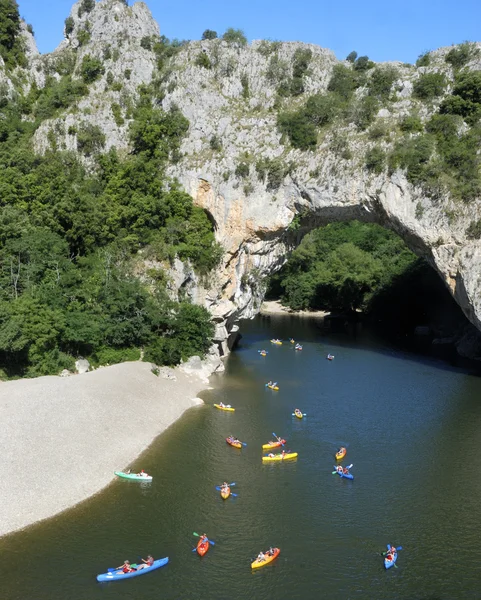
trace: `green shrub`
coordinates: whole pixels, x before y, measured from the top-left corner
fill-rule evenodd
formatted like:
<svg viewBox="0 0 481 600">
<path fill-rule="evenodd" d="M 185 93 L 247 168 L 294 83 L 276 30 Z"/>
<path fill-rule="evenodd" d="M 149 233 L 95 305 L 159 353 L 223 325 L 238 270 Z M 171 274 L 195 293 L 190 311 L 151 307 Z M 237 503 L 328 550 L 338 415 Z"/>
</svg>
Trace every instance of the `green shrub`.
<svg viewBox="0 0 481 600">
<path fill-rule="evenodd" d="M 217 38 L 217 32 L 213 30 L 207 29 L 203 32 L 202 36 L 202 40 L 212 40 Z"/>
<path fill-rule="evenodd" d="M 365 96 L 351 106 L 349 112 L 348 117 L 349 121 L 355 123 L 360 130 L 365 130 L 374 120 L 379 108 L 378 100 L 371 96 Z"/>
<path fill-rule="evenodd" d="M 308 120 L 318 127 L 321 127 L 332 122 L 339 113 L 342 107 L 342 102 L 337 94 L 331 93 L 325 94 L 317 94 L 309 97 L 305 106 L 304 112 Z"/>
<path fill-rule="evenodd" d="M 213 151 L 220 151 L 222 148 L 222 144 L 221 140 L 218 136 L 214 134 L 210 139 L 209 143 L 210 147 Z"/>
<path fill-rule="evenodd" d="M 74 29 L 75 23 L 74 19 L 70 16 L 65 19 L 65 34 L 67 37 L 72 33 Z"/>
<path fill-rule="evenodd" d="M 249 99 L 250 94 L 249 89 L 249 82 L 247 74 L 243 73 L 245 74 L 242 74 L 240 79 L 242 87 L 242 96 L 245 100 Z"/>
<path fill-rule="evenodd" d="M 328 85 L 328 91 L 334 92 L 345 100 L 349 100 L 351 98 L 354 91 L 358 86 L 359 82 L 357 77 L 353 70 L 343 65 L 338 64 L 334 66 L 331 78 Z"/>
<path fill-rule="evenodd" d="M 27 24 L 27 31 L 33 36 L 35 35 L 34 32 L 33 26 L 31 24 Z"/>
<path fill-rule="evenodd" d="M 429 136 L 420 136 L 412 139 L 405 139 L 398 143 L 389 156 L 389 167 L 392 172 L 397 168 L 401 168 L 406 170 L 407 179 L 414 184 L 419 183 L 426 180 L 427 170 L 427 165 L 433 153 L 434 145 L 432 138 Z"/>
<path fill-rule="evenodd" d="M 228 28 L 223 35 L 223 40 L 232 43 L 238 44 L 244 47 L 247 43 L 247 39 L 244 33 L 241 29 Z"/>
<path fill-rule="evenodd" d="M 109 70 L 107 73 L 106 78 L 106 82 L 108 86 L 112 86 L 112 85 L 114 82 L 114 76 L 112 72 L 112 71 Z"/>
<path fill-rule="evenodd" d="M 143 49 L 150 50 L 152 49 L 152 40 L 150 36 L 145 36 L 141 38 L 140 44 Z"/>
<path fill-rule="evenodd" d="M 366 167 L 368 170 L 378 174 L 382 172 L 385 166 L 386 160 L 386 156 L 384 151 L 379 147 L 374 147 L 366 152 L 365 163 Z"/>
<path fill-rule="evenodd" d="M 212 65 L 210 60 L 207 54 L 203 52 L 201 52 L 196 58 L 195 63 L 196 65 L 206 69 L 211 69 Z"/>
<path fill-rule="evenodd" d="M 317 131 L 315 126 L 307 117 L 304 111 L 300 111 L 280 113 L 277 122 L 281 133 L 287 135 L 292 146 L 299 149 L 304 150 L 314 149 L 317 144 Z"/>
<path fill-rule="evenodd" d="M 81 18 L 84 13 L 88 13 L 92 11 L 95 6 L 95 0 L 82 0 L 82 1 L 79 6 L 78 11 L 78 17 Z"/>
<path fill-rule="evenodd" d="M 235 171 L 234 171 L 236 176 L 242 178 L 244 178 L 248 177 L 249 173 L 249 167 L 248 163 L 244 162 L 240 162 L 236 167 Z"/>
<path fill-rule="evenodd" d="M 460 122 L 460 118 L 454 115 L 448 114 L 434 114 L 426 124 L 425 128 L 428 133 L 435 134 L 442 142 L 451 140 L 452 138 L 456 137 L 461 124 Z"/>
<path fill-rule="evenodd" d="M 281 43 L 279 42 L 266 40 L 262 40 L 257 47 L 257 52 L 263 56 L 266 57 L 277 51 L 279 48 Z"/>
<path fill-rule="evenodd" d="M 423 131 L 423 126 L 422 122 L 418 116 L 408 115 L 402 119 L 399 126 L 402 131 L 408 133 L 420 132 Z"/>
<path fill-rule="evenodd" d="M 122 113 L 121 106 L 117 103 L 112 101 L 111 108 L 114 118 L 116 125 L 119 127 L 125 123 L 125 119 L 123 118 Z"/>
<path fill-rule="evenodd" d="M 99 152 L 105 145 L 106 137 L 102 130 L 99 126 L 88 123 L 83 123 L 78 127 L 77 140 L 77 150 L 86 156 L 90 156 L 95 153 Z"/>
<path fill-rule="evenodd" d="M 124 72 L 124 76 L 126 80 L 130 80 L 132 72 L 132 70 L 130 69 L 125 69 Z"/>
<path fill-rule="evenodd" d="M 431 59 L 430 53 L 427 51 L 420 55 L 419 55 L 417 60 L 416 61 L 416 67 L 426 67 L 430 65 Z"/>
<path fill-rule="evenodd" d="M 80 46 L 84 46 L 85 45 L 89 42 L 91 38 L 91 34 L 88 28 L 84 28 L 79 31 L 77 35 L 77 38 Z"/>
<path fill-rule="evenodd" d="M 103 75 L 104 71 L 104 68 L 101 61 L 97 58 L 90 56 L 92 55 L 87 54 L 83 58 L 80 71 L 83 80 L 87 85 L 93 82 Z"/>
<path fill-rule="evenodd" d="M 413 96 L 419 99 L 428 100 L 442 95 L 444 91 L 446 84 L 445 76 L 441 73 L 425 73 L 420 75 L 419 79 L 416 80 L 413 85 Z"/>
<path fill-rule="evenodd" d="M 466 235 L 468 239 L 481 239 L 481 219 L 476 220 L 478 221 L 472 221 L 466 231 Z"/>
<path fill-rule="evenodd" d="M 53 117 L 61 109 L 67 108 L 79 99 L 88 93 L 88 87 L 83 81 L 77 80 L 72 80 L 70 76 L 64 76 L 58 81 L 53 78 L 48 78 L 44 87 L 39 93 L 34 110 L 35 117 L 42 120 Z"/>
<path fill-rule="evenodd" d="M 391 66 L 381 67 L 377 66 L 373 71 L 369 83 L 369 94 L 380 99 L 384 99 L 388 97 L 390 93 L 392 85 L 399 77 L 399 70 Z"/>
<path fill-rule="evenodd" d="M 370 60 L 368 56 L 360 56 L 362 57 L 358 57 L 354 63 L 354 69 L 357 71 L 365 71 L 370 69 L 374 67 L 374 63 Z"/>
<path fill-rule="evenodd" d="M 281 60 L 277 54 L 275 54 L 270 58 L 266 73 L 267 79 L 272 83 L 282 83 L 288 79 L 289 69 L 289 65 L 285 60 Z"/>
<path fill-rule="evenodd" d="M 445 59 L 446 62 L 452 65 L 453 68 L 457 70 L 465 66 L 469 61 L 477 56 L 479 52 L 475 45 L 469 42 L 465 42 L 452 49 L 446 54 Z"/>
<path fill-rule="evenodd" d="M 469 124 L 475 124 L 481 117 L 481 72 L 477 71 L 471 72 L 463 72 L 456 77 L 452 95 L 444 99 L 440 106 L 440 112 L 446 114 L 454 114 L 462 116 Z"/>
<path fill-rule="evenodd" d="M 283 181 L 286 173 L 283 163 L 279 158 L 269 159 L 271 158 L 263 158 L 256 162 L 256 172 L 261 180 L 267 183 L 267 189 L 271 191 L 279 188 Z"/>
<path fill-rule="evenodd" d="M 2 0 L 0 3 L 0 55 L 3 59 L 8 70 L 18 66 L 27 67 L 27 62 L 25 51 L 25 43 L 21 34 L 20 17 L 16 0 Z"/>
<path fill-rule="evenodd" d="M 89 362 L 96 367 L 116 364 L 129 361 L 138 361 L 141 357 L 141 351 L 137 348 L 124 348 L 104 347 L 100 347 L 96 352 L 89 357 Z"/>
<path fill-rule="evenodd" d="M 379 122 L 374 123 L 370 129 L 368 133 L 369 139 L 374 140 L 378 140 L 387 137 L 389 133 L 389 129 L 386 123 L 382 121 L 377 121 Z"/>
</svg>

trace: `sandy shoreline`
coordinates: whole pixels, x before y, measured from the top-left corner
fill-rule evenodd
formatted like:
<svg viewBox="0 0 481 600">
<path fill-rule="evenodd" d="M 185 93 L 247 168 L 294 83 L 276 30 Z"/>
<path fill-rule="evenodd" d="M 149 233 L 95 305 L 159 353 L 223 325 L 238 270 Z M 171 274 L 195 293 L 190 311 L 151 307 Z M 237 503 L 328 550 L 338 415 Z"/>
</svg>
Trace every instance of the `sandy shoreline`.
<svg viewBox="0 0 481 600">
<path fill-rule="evenodd" d="M 284 306 L 278 301 L 264 301 L 261 307 L 260 312 L 261 315 L 285 315 L 305 317 L 323 318 L 331 313 L 319 310 L 313 311 L 295 311 Z"/>
<path fill-rule="evenodd" d="M 0 383 L 0 407 L 2 418 L 0 433 L 1 460 L 0 467 L 2 517 L 0 521 L 0 536 L 4 535 L 56 514 L 81 502 L 107 486 L 114 478 L 113 471 L 125 468 L 145 450 L 154 439 L 197 402 L 193 399 L 206 387 L 205 374 L 187 374 L 179 369 L 175 370 L 175 380 L 154 376 L 149 363 L 131 362 L 100 369 L 93 372 L 64 378 L 48 377 Z"/>
</svg>

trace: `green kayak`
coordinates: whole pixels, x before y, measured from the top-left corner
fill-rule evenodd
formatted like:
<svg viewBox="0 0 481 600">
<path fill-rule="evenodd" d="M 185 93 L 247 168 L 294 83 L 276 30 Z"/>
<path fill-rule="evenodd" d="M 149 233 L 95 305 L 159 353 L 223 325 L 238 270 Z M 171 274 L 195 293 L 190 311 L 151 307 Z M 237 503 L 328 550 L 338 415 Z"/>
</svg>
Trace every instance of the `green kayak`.
<svg viewBox="0 0 481 600">
<path fill-rule="evenodd" d="M 126 473 L 118 471 L 114 472 L 114 474 L 119 477 L 131 480 L 142 481 L 152 481 L 152 476 L 151 476 L 146 473 L 140 472 L 142 473 Z"/>
</svg>

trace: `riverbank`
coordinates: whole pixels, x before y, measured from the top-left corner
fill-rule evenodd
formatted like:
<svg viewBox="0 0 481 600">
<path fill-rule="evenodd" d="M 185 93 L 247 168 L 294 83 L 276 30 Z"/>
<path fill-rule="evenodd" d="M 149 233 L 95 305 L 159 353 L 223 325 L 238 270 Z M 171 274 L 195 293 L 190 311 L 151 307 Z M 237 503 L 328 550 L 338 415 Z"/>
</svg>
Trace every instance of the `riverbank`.
<svg viewBox="0 0 481 600">
<path fill-rule="evenodd" d="M 2 452 L 0 467 L 2 517 L 0 521 L 0 537 L 61 512 L 99 492 L 114 479 L 113 471 L 127 468 L 151 443 L 155 438 L 173 423 L 188 409 L 202 402 L 195 396 L 206 387 L 206 371 L 198 368 L 161 369 L 160 376 L 153 375 L 150 363 L 128 362 L 65 378 L 51 376 L 0 383 L 0 408 L 2 416 Z"/>
<path fill-rule="evenodd" d="M 289 315 L 303 317 L 311 317 L 322 318 L 330 314 L 329 312 L 321 311 L 322 310 L 306 311 L 303 310 L 299 311 L 295 311 L 289 308 L 284 306 L 278 301 L 263 301 L 260 311 L 260 314 L 265 316 L 274 315 Z"/>
</svg>

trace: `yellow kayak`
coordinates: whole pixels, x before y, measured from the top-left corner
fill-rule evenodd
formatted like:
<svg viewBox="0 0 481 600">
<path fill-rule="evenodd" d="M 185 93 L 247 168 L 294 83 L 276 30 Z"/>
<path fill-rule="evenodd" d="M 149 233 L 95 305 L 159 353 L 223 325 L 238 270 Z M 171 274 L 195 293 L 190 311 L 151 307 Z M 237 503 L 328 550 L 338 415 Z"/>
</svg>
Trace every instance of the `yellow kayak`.
<svg viewBox="0 0 481 600">
<path fill-rule="evenodd" d="M 230 487 L 229 487 L 221 489 L 220 494 L 223 499 L 228 499 L 231 493 L 231 491 Z"/>
<path fill-rule="evenodd" d="M 256 559 L 255 561 L 251 563 L 251 568 L 253 569 L 262 567 L 268 564 L 277 558 L 277 557 L 280 553 L 280 549 L 278 548 L 274 548 L 273 550 L 273 554 L 269 555 L 267 550 L 264 554 L 264 559 L 260 560 Z"/>
<path fill-rule="evenodd" d="M 347 450 L 345 447 L 341 447 L 337 453 L 335 455 L 336 460 L 342 460 L 345 456 L 347 452 Z"/>
<path fill-rule="evenodd" d="M 272 344 L 278 345 L 282 345 L 282 341 L 278 340 L 270 340 Z"/>
<path fill-rule="evenodd" d="M 281 446 L 282 445 L 286 443 L 286 441 L 287 440 L 283 439 L 280 441 L 272 441 L 266 444 L 262 445 L 262 448 L 265 449 L 270 449 Z"/>
<path fill-rule="evenodd" d="M 278 391 L 279 389 L 279 387 L 278 386 L 274 386 L 266 384 L 266 387 L 275 391 Z"/>
<path fill-rule="evenodd" d="M 303 414 L 302 412 L 296 409 L 294 413 L 294 414 L 297 418 L 302 419 L 304 415 Z"/>
<path fill-rule="evenodd" d="M 233 408 L 229 406 L 221 406 L 217 404 L 214 404 L 214 408 L 215 407 L 221 410 L 228 411 L 235 411 L 235 408 Z"/>
<path fill-rule="evenodd" d="M 293 459 L 297 457 L 299 453 L 295 452 L 297 453 L 287 453 L 283 455 L 281 454 L 276 454 L 272 456 L 263 456 L 262 459 L 264 461 L 279 461 Z"/>
</svg>

